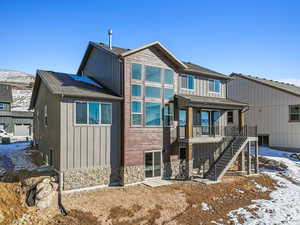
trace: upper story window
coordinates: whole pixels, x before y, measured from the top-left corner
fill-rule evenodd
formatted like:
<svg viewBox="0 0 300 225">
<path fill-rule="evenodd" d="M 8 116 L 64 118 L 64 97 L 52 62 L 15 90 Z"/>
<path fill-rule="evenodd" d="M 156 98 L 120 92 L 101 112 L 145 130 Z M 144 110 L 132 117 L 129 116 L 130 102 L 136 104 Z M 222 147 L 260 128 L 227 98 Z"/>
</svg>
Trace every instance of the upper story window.
<svg viewBox="0 0 300 225">
<path fill-rule="evenodd" d="M 145 102 L 145 125 L 148 126 L 160 126 L 161 124 L 161 103 L 153 102 Z"/>
<path fill-rule="evenodd" d="M 292 122 L 300 122 L 300 105 L 290 105 L 289 112 L 289 121 Z"/>
<path fill-rule="evenodd" d="M 186 124 L 186 110 L 180 110 L 179 113 L 179 125 L 181 126 L 185 126 Z"/>
<path fill-rule="evenodd" d="M 172 103 L 168 104 L 166 104 L 164 108 L 164 125 L 167 126 L 171 126 L 173 125 L 174 117 L 174 104 Z"/>
<path fill-rule="evenodd" d="M 192 89 L 190 90 L 194 89 L 194 77 L 190 75 L 182 75 L 180 76 L 181 78 L 181 88 L 188 89 Z"/>
<path fill-rule="evenodd" d="M 145 66 L 145 79 L 146 81 L 155 82 L 161 83 L 161 69 L 157 67 L 149 66 Z"/>
<path fill-rule="evenodd" d="M 165 69 L 164 72 L 164 83 L 167 84 L 173 85 L 173 71 L 169 69 Z"/>
<path fill-rule="evenodd" d="M 228 113 L 227 111 L 227 123 L 233 123 L 234 122 L 233 115 L 233 111 L 229 111 Z"/>
<path fill-rule="evenodd" d="M 142 102 L 140 101 L 132 101 L 131 106 L 131 120 L 132 125 L 137 126 L 143 125 L 142 124 Z"/>
<path fill-rule="evenodd" d="M 145 97 L 150 98 L 161 98 L 161 88 L 157 87 L 145 86 Z"/>
<path fill-rule="evenodd" d="M 132 96 L 135 97 L 141 97 L 141 85 L 137 85 L 135 84 L 131 86 L 132 90 Z"/>
<path fill-rule="evenodd" d="M 171 100 L 173 98 L 174 94 L 174 90 L 169 88 L 165 88 L 164 91 L 164 99 L 167 100 Z"/>
<path fill-rule="evenodd" d="M 4 110 L 5 108 L 5 104 L 4 103 L 0 103 L 0 110 Z"/>
<path fill-rule="evenodd" d="M 215 92 L 219 93 L 221 90 L 221 81 L 219 80 L 209 80 L 209 91 L 211 92 Z"/>
<path fill-rule="evenodd" d="M 85 125 L 89 124 L 93 125 L 100 124 L 111 124 L 112 122 L 112 104 L 110 103 L 90 102 L 76 102 L 75 119 L 76 124 L 85 124 Z"/>
<path fill-rule="evenodd" d="M 132 79 L 137 80 L 141 80 L 142 78 L 142 65 L 140 64 L 133 63 L 132 66 L 132 72 L 131 70 Z"/>
</svg>

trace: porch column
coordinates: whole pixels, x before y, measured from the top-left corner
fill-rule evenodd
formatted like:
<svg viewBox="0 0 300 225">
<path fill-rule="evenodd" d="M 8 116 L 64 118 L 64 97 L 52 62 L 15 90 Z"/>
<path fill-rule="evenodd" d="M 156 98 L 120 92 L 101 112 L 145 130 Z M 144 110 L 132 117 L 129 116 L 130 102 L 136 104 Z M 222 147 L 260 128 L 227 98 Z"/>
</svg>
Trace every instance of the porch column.
<svg viewBox="0 0 300 225">
<path fill-rule="evenodd" d="M 186 157 L 187 161 L 186 168 L 186 173 L 187 178 L 190 178 L 192 176 L 193 162 L 193 145 L 190 141 L 190 140 L 193 136 L 193 126 L 192 128 L 193 120 L 193 109 L 192 107 L 188 107 L 187 109 L 186 128 L 186 137 L 187 141 L 186 146 Z"/>
<path fill-rule="evenodd" d="M 245 125 L 245 113 L 241 110 L 239 110 L 239 130 L 242 131 L 242 129 Z"/>
<path fill-rule="evenodd" d="M 249 141 L 247 145 L 248 147 L 248 175 L 251 175 L 251 141 Z"/>
<path fill-rule="evenodd" d="M 258 151 L 258 141 L 256 141 L 255 144 L 255 173 L 258 173 L 259 171 L 259 166 Z"/>
</svg>

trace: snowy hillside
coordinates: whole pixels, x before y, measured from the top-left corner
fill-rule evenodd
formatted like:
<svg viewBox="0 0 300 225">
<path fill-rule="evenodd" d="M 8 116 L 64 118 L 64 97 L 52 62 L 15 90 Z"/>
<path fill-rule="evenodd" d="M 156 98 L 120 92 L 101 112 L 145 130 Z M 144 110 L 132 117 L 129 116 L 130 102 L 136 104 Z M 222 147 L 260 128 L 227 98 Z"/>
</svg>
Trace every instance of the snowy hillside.
<svg viewBox="0 0 300 225">
<path fill-rule="evenodd" d="M 23 83 L 27 83 L 34 82 L 34 76 L 23 72 L 21 72 L 10 70 L 1 70 L 0 68 L 0 82 L 12 82 Z"/>
<path fill-rule="evenodd" d="M 29 107 L 31 97 L 32 89 L 30 85 L 27 84 L 32 83 L 33 83 L 35 78 L 35 77 L 27 73 L 10 70 L 0 70 L 0 82 L 6 83 L 12 85 L 12 93 L 13 97 L 12 110 L 15 111 L 27 111 Z"/>
</svg>

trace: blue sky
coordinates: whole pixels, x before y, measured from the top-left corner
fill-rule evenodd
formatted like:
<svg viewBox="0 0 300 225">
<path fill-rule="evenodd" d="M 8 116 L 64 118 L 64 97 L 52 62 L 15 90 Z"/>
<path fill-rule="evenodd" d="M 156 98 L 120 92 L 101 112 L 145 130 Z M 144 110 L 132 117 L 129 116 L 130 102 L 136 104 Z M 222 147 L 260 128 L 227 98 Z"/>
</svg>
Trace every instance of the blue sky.
<svg viewBox="0 0 300 225">
<path fill-rule="evenodd" d="M 164 45 L 180 59 L 196 63 L 226 74 L 237 72 L 261 76 L 272 79 L 296 82 L 300 79 L 300 1 L 279 1 L 275 0 L 269 1 L 229 1 L 207 1 L 203 0 L 193 1 L 141 1 L 87 1 L 69 1 L 5 0 L 0 0 L 0 68 L 34 73 L 36 69 L 43 69 L 73 73 L 76 72 L 89 40 L 107 42 L 107 28 L 113 28 L 113 44 L 121 47 L 132 48 L 157 40 L 161 41 Z"/>
</svg>

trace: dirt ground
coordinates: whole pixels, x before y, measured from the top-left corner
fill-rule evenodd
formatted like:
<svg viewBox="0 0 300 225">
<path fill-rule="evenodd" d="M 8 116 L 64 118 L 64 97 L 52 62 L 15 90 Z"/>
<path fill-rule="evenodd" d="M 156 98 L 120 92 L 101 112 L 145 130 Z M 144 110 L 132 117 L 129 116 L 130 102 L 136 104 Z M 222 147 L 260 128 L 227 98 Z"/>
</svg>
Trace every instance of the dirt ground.
<svg viewBox="0 0 300 225">
<path fill-rule="evenodd" d="M 65 195 L 63 198 L 63 203 L 70 215 L 65 217 L 58 215 L 51 220 L 47 225 L 62 224 L 75 225 L 80 224 L 103 225 L 108 224 L 117 225 L 160 224 L 164 225 L 179 224 L 189 225 L 202 224 L 215 224 L 211 221 L 215 221 L 224 224 L 232 224 L 226 215 L 232 210 L 250 205 L 252 200 L 257 199 L 269 199 L 269 192 L 275 188 L 274 182 L 268 176 L 260 175 L 261 176 L 243 177 L 226 177 L 222 183 L 206 185 L 194 182 L 178 182 L 170 185 L 154 188 L 140 185 L 121 188 L 122 187 L 113 187 L 87 192 Z M 263 192 L 257 188 L 255 182 L 261 186 L 268 187 L 270 191 Z M 202 207 L 202 203 L 206 203 L 209 209 L 205 211 Z M 240 222 L 243 222 L 241 217 Z"/>
</svg>

